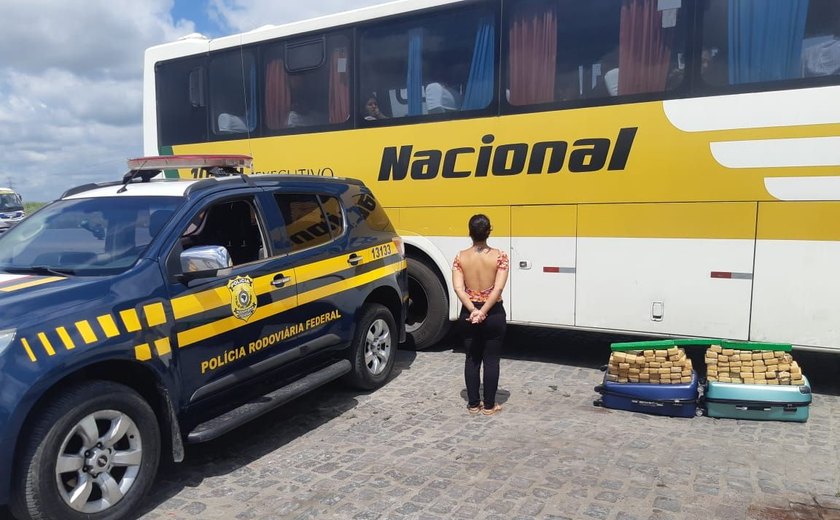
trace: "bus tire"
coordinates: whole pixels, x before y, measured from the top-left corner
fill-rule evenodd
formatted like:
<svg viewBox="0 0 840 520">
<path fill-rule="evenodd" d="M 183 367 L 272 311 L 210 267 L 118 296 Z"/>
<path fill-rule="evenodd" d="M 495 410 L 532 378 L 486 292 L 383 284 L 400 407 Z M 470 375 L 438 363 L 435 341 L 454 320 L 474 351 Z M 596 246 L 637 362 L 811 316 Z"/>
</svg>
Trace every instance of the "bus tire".
<svg viewBox="0 0 840 520">
<path fill-rule="evenodd" d="M 407 337 L 406 346 L 411 349 L 420 350 L 430 347 L 442 339 L 446 334 L 450 325 L 448 313 L 449 303 L 444 285 L 434 271 L 423 262 L 414 258 L 409 258 L 407 268 L 409 292 L 409 303 L 406 322 L 406 329 Z"/>
<path fill-rule="evenodd" d="M 92 381 L 68 387 L 49 402 L 36 418 L 26 438 L 21 439 L 22 452 L 15 469 L 11 506 L 12 513 L 21 520 L 117 520 L 135 512 L 154 480 L 160 457 L 160 433 L 156 416 L 150 406 L 137 392 L 123 385 L 106 381 Z"/>
</svg>

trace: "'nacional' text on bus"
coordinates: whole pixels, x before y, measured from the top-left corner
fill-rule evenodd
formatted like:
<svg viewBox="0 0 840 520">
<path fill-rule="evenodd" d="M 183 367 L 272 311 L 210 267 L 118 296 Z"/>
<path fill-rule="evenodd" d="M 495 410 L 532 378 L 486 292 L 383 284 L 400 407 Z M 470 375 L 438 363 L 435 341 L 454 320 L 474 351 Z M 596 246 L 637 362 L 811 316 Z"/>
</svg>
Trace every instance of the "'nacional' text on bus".
<svg viewBox="0 0 840 520">
<path fill-rule="evenodd" d="M 567 170 L 572 173 L 582 173 L 603 170 L 623 170 L 627 162 L 638 127 L 621 128 L 614 142 L 607 138 L 585 138 L 574 141 L 571 145 L 566 141 L 546 141 L 534 143 L 531 147 L 528 143 L 515 143 L 492 146 L 496 136 L 489 134 L 481 138 L 485 146 L 452 148 L 444 151 L 437 149 L 413 151 L 413 145 L 405 145 L 398 147 L 386 147 L 383 152 L 378 181 L 403 180 L 409 175 L 414 180 L 428 180 L 440 176 L 444 178 L 485 177 L 489 174 L 496 176 L 513 176 L 524 172 L 528 174 L 557 173 L 563 169 L 568 154 Z M 456 164 L 460 159 L 461 165 L 474 164 L 472 169 L 456 170 Z M 474 156 L 474 163 L 469 163 L 468 156 Z"/>
</svg>

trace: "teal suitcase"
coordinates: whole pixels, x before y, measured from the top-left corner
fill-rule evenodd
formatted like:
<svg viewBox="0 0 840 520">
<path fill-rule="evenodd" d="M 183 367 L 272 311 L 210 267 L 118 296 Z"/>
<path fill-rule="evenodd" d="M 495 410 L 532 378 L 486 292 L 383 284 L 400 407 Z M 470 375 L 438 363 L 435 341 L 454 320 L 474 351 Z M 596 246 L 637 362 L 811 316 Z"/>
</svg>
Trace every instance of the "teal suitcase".
<svg viewBox="0 0 840 520">
<path fill-rule="evenodd" d="M 807 378 L 803 376 L 804 385 L 763 385 L 732 383 L 723 383 L 711 381 L 706 384 L 703 400 L 703 409 L 708 417 L 759 420 L 806 422 L 809 414 L 809 406 L 812 400 L 811 389 Z"/>
</svg>

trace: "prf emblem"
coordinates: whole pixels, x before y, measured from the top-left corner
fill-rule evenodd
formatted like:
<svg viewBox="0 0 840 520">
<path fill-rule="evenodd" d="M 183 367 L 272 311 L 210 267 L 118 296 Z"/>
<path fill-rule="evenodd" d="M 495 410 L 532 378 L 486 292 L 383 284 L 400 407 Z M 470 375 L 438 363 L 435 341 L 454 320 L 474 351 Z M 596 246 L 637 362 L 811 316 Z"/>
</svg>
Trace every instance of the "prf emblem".
<svg viewBox="0 0 840 520">
<path fill-rule="evenodd" d="M 231 306 L 232 314 L 237 318 L 246 321 L 253 315 L 257 307 L 257 300 L 253 286 L 253 279 L 248 276 L 238 276 L 231 280 L 226 284 L 231 293 Z"/>
</svg>

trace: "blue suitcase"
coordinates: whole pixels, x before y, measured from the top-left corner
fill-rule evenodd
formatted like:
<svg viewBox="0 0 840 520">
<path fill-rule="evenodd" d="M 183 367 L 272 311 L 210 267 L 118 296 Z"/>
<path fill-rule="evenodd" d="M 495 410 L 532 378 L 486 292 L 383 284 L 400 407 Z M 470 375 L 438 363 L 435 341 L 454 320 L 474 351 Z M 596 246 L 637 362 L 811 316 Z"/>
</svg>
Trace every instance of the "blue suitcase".
<svg viewBox="0 0 840 520">
<path fill-rule="evenodd" d="M 706 385 L 703 401 L 706 416 L 717 418 L 725 418 L 803 422 L 807 421 L 809 414 L 809 406 L 812 400 L 811 389 L 807 378 L 803 376 L 804 385 L 761 385 L 737 383 L 725 383 L 710 381 Z"/>
<path fill-rule="evenodd" d="M 674 417 L 694 417 L 697 411 L 698 395 L 698 380 L 696 372 L 692 371 L 691 383 L 667 384 L 635 383 L 621 383 L 608 381 L 605 373 L 603 384 L 596 386 L 595 391 L 601 394 L 600 398 L 593 402 L 594 406 Z"/>
</svg>

